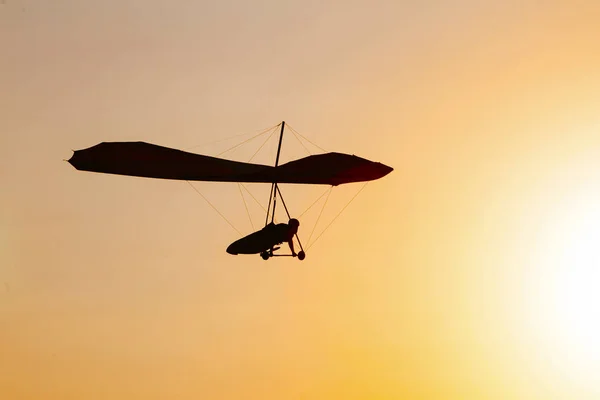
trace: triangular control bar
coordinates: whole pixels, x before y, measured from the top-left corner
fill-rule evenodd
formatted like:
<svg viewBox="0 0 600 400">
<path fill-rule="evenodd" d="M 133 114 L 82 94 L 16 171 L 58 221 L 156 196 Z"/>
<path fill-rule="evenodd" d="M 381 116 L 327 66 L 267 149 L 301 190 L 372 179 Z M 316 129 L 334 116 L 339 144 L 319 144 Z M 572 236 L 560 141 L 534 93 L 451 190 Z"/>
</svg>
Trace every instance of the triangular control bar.
<svg viewBox="0 0 600 400">
<path fill-rule="evenodd" d="M 271 223 L 274 223 L 275 214 L 277 199 L 277 195 L 278 193 L 289 220 L 291 217 L 282 195 L 277 182 L 273 182 L 271 188 L 269 199 L 269 204 L 266 212 L 265 227 L 269 224 L 269 214 L 271 211 Z M 285 121 L 282 121 L 279 141 L 275 164 L 275 168 L 278 166 L 284 130 L 285 128 Z M 298 235 L 296 232 L 295 237 L 299 245 L 301 250 L 298 254 L 298 259 L 303 260 L 305 256 L 304 250 Z M 283 256 L 292 256 L 292 254 L 285 254 L 277 255 L 273 254 L 274 248 L 264 254 L 269 256 L 268 257 Z"/>
</svg>

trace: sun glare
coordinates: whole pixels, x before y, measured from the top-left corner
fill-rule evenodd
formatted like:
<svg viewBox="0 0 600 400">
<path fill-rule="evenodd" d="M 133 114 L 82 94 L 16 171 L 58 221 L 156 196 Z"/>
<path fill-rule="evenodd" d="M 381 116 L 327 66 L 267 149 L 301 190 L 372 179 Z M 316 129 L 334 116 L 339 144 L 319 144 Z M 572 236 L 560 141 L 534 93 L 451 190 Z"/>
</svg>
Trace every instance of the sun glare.
<svg viewBox="0 0 600 400">
<path fill-rule="evenodd" d="M 537 323 L 535 336 L 545 344 L 544 357 L 573 379 L 586 381 L 596 379 L 600 366 L 600 193 L 588 193 L 587 196 L 581 196 L 552 211 L 542 230 L 536 249 L 534 272 L 532 279 L 532 289 L 533 318 Z"/>
</svg>

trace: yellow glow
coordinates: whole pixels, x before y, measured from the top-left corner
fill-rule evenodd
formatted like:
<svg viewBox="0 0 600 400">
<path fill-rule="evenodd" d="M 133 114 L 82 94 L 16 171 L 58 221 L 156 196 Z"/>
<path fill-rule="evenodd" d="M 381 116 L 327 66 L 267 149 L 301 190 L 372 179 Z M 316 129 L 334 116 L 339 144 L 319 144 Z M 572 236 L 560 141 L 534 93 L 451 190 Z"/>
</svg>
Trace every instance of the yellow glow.
<svg viewBox="0 0 600 400">
<path fill-rule="evenodd" d="M 541 340 L 546 356 L 561 373 L 579 381 L 589 381 L 597 378 L 597 366 L 600 361 L 600 205 L 600 194 L 591 190 L 584 190 L 573 196 L 562 205 L 551 211 L 547 224 L 537 246 L 535 260 L 538 264 L 530 286 L 537 288 L 529 296 L 535 307 L 531 310 L 536 314 L 534 318 L 537 323 L 536 334 Z"/>
</svg>

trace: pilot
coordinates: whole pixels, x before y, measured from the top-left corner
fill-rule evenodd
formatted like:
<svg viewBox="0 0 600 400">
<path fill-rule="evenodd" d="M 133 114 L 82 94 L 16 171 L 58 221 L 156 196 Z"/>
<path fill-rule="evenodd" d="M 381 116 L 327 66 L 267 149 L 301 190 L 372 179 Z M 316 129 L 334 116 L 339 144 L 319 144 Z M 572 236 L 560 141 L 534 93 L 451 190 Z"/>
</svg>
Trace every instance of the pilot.
<svg viewBox="0 0 600 400">
<path fill-rule="evenodd" d="M 290 248 L 293 257 L 296 257 L 297 255 L 294 249 L 293 237 L 297 234 L 298 228 L 300 224 L 297 219 L 292 218 L 288 222 L 288 224 L 283 223 L 277 224 L 271 223 L 267 225 L 264 229 L 270 237 L 274 244 L 280 244 L 284 242 L 287 242 Z"/>
</svg>

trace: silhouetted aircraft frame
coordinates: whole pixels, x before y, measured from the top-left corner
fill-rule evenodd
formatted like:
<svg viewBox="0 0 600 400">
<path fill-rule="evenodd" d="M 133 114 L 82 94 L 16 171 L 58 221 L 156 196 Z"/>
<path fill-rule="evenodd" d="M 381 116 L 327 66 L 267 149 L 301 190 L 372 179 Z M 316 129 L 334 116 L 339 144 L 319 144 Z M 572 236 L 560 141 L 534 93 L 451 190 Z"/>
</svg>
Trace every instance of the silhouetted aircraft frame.
<svg viewBox="0 0 600 400">
<path fill-rule="evenodd" d="M 265 228 L 274 221 L 278 197 L 288 217 L 291 217 L 278 185 L 286 183 L 336 186 L 341 184 L 377 180 L 390 173 L 394 168 L 352 155 L 334 152 L 312 155 L 280 165 L 279 160 L 286 121 L 282 121 L 276 157 L 274 166 L 246 163 L 191 153 L 143 142 L 104 142 L 89 148 L 75 151 L 68 162 L 79 170 L 150 178 L 195 181 L 252 183 L 271 183 L 268 207 L 266 211 Z M 289 257 L 293 254 L 275 254 L 278 243 L 268 243 L 267 233 L 264 228 L 235 242 L 243 242 L 247 239 L 247 247 L 233 254 L 260 254 L 263 259 L 267 260 L 272 257 Z M 297 255 L 299 260 L 305 259 L 305 251 L 296 232 L 294 236 L 301 248 Z"/>
</svg>

